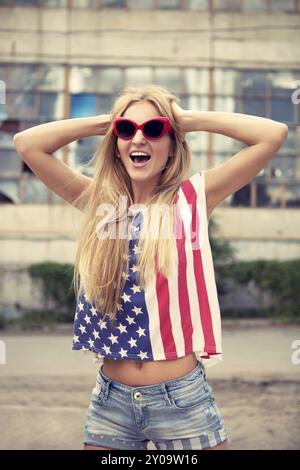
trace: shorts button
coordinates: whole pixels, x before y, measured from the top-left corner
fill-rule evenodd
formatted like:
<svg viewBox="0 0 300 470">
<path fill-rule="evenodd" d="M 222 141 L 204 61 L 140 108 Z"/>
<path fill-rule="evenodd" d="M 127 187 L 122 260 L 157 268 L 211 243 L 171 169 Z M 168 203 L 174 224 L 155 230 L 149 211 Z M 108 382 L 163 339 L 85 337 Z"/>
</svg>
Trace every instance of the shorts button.
<svg viewBox="0 0 300 470">
<path fill-rule="evenodd" d="M 136 392 L 134 395 L 134 399 L 139 400 L 142 396 L 143 395 L 139 392 Z"/>
</svg>

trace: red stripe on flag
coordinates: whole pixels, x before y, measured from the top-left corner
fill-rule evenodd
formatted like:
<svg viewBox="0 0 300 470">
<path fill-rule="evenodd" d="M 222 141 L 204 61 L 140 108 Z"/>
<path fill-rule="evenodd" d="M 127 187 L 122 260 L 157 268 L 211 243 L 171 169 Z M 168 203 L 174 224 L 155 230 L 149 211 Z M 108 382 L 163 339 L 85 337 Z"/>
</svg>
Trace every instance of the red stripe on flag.
<svg viewBox="0 0 300 470">
<path fill-rule="evenodd" d="M 158 272 L 157 262 L 157 258 L 155 258 L 156 282 L 156 291 L 158 307 L 160 326 L 161 337 L 163 342 L 164 352 L 167 358 L 170 353 L 174 354 L 174 351 L 176 351 L 176 347 L 172 331 L 172 324 L 170 316 L 170 298 L 168 281 L 166 277 L 160 272 Z M 179 358 L 177 353 L 174 359 Z"/>
</svg>

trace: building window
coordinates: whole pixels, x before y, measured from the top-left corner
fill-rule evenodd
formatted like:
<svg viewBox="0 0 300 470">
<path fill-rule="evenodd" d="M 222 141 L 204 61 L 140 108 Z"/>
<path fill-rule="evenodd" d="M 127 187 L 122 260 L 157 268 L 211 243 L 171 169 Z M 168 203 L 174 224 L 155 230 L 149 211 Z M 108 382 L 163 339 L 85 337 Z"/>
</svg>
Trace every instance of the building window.
<svg viewBox="0 0 300 470">
<path fill-rule="evenodd" d="M 42 5 L 46 7 L 66 7 L 67 5 L 67 0 L 42 0 Z"/>
<path fill-rule="evenodd" d="M 272 12 L 291 12 L 296 11 L 296 1 L 294 0 L 272 0 L 271 5 Z"/>
<path fill-rule="evenodd" d="M 129 67 L 125 69 L 125 82 L 131 85 L 132 86 L 140 86 L 146 83 L 151 83 L 153 79 L 152 67 Z"/>
<path fill-rule="evenodd" d="M 118 67 L 104 67 L 99 69 L 97 85 L 97 91 L 104 93 L 114 93 L 118 92 L 124 83 L 123 70 Z"/>
<path fill-rule="evenodd" d="M 159 9 L 180 9 L 180 0 L 157 0 L 156 3 L 156 7 Z"/>
<path fill-rule="evenodd" d="M 187 0 L 187 9 L 192 10 L 197 10 L 202 11 L 209 10 L 209 0 Z"/>
<path fill-rule="evenodd" d="M 13 147 L 13 137 L 16 133 L 37 125 L 41 123 L 64 118 L 63 96 L 64 90 L 64 66 L 48 65 L 18 64 L 1 64 L 0 71 L 0 77 L 6 84 L 5 105 L 1 105 L 0 156 L 0 186 L 1 200 L 14 202 L 48 202 L 50 193 L 46 186 L 35 177 L 29 167 L 25 166 Z M 28 188 L 32 182 L 36 190 L 32 191 Z"/>
<path fill-rule="evenodd" d="M 91 8 L 95 9 L 98 8 L 99 4 L 99 0 L 72 0 L 72 6 L 76 8 Z"/>
<path fill-rule="evenodd" d="M 125 6 L 125 0 L 101 0 L 101 4 L 102 8 L 124 8 Z"/>
<path fill-rule="evenodd" d="M 241 11 L 242 3 L 241 5 L 241 0 L 215 0 L 214 3 L 214 9 L 217 11 L 223 11 L 236 12 Z"/>
<path fill-rule="evenodd" d="M 22 181 L 23 203 L 49 203 L 49 192 L 46 186 L 37 178 L 33 175 L 28 174 L 28 175 L 24 174 Z"/>
<path fill-rule="evenodd" d="M 263 206 L 280 207 L 285 205 L 284 194 L 287 194 L 290 186 L 294 186 L 296 181 L 300 179 L 300 156 L 298 151 L 299 145 L 299 115 L 298 106 L 292 102 L 291 97 L 294 90 L 293 85 L 297 79 L 297 72 L 261 71 L 217 69 L 214 72 L 214 83 L 215 97 L 214 110 L 218 111 L 235 112 L 265 117 L 281 122 L 285 122 L 289 128 L 288 138 L 271 161 L 256 177 L 251 184 L 257 187 L 253 191 L 256 196 L 256 206 Z M 225 136 L 213 134 L 214 165 L 220 164 L 235 154 L 243 145 Z M 251 196 L 250 185 L 247 185 L 230 198 L 225 204 L 250 206 L 251 202 Z M 298 192 L 289 191 L 289 205 L 298 205 L 297 201 L 291 202 L 292 195 Z M 222 89 L 222 95 L 218 91 Z"/>
<path fill-rule="evenodd" d="M 248 12 L 267 12 L 268 8 L 268 4 L 267 0 L 243 0 L 243 11 Z"/>
<path fill-rule="evenodd" d="M 15 5 L 18 6 L 38 6 L 38 0 L 14 0 Z"/>
<path fill-rule="evenodd" d="M 52 91 L 63 91 L 64 87 L 64 70 L 62 66 L 50 65 L 40 65 L 38 70 L 39 76 L 38 74 L 39 88 L 40 90 L 49 92 Z"/>
<path fill-rule="evenodd" d="M 159 84 L 163 87 L 165 87 L 171 92 L 176 93 L 180 93 L 183 91 L 181 85 L 181 78 L 180 69 L 176 67 L 160 67 L 162 68 L 157 67 L 154 72 L 154 76 L 155 82 Z"/>
<path fill-rule="evenodd" d="M 95 92 L 97 87 L 96 83 L 97 83 L 96 75 L 92 67 L 84 66 L 75 66 L 71 68 L 70 72 L 69 87 L 70 93 L 91 92 Z"/>
<path fill-rule="evenodd" d="M 12 6 L 37 7 L 41 6 L 50 7 L 66 7 L 68 4 L 68 0 L 0 0 L 0 6 Z"/>
<path fill-rule="evenodd" d="M 150 9 L 154 8 L 153 5 L 153 0 L 144 0 L 140 1 L 132 0 L 127 0 L 127 4 L 129 9 L 135 9 L 133 10 L 140 9 Z"/>
</svg>

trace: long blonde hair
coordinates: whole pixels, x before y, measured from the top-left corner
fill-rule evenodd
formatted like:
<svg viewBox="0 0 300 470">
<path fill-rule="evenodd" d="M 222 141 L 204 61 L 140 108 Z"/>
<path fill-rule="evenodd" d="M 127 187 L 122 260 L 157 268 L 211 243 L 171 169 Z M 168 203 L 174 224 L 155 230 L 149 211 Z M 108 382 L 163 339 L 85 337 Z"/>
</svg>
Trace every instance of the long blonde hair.
<svg viewBox="0 0 300 470">
<path fill-rule="evenodd" d="M 76 295 L 84 292 L 88 301 L 114 324 L 120 305 L 120 300 L 125 283 L 129 265 L 128 237 L 100 237 L 96 233 L 99 226 L 108 228 L 114 226 L 118 235 L 121 221 L 123 225 L 129 208 L 133 203 L 133 192 L 130 178 L 120 158 L 116 157 L 117 139 L 113 129 L 113 119 L 122 116 L 130 105 L 139 101 L 148 101 L 157 108 L 159 115 L 168 117 L 175 135 L 170 134 L 172 149 L 174 157 L 168 160 L 167 168 L 162 171 L 160 179 L 151 199 L 152 210 L 148 202 L 145 212 L 147 223 L 143 222 L 138 243 L 137 281 L 141 288 L 144 288 L 146 280 L 151 278 L 157 271 L 166 276 L 174 270 L 176 244 L 173 229 L 173 210 L 168 211 L 169 217 L 166 217 L 165 207 L 171 208 L 180 185 L 188 176 L 191 158 L 189 147 L 185 140 L 181 141 L 182 135 L 173 114 L 171 105 L 172 101 L 178 102 L 178 98 L 160 86 L 151 84 L 139 87 L 128 87 L 120 91 L 112 109 L 112 123 L 91 161 L 93 169 L 93 181 L 81 194 L 75 203 L 83 212 L 74 267 L 73 285 Z M 103 207 L 113 207 L 115 212 L 110 219 L 104 216 L 99 220 L 99 205 Z M 120 194 L 124 198 L 125 206 L 120 208 Z M 158 230 L 153 238 L 153 226 Z M 163 206 L 164 211 L 159 210 Z"/>
</svg>

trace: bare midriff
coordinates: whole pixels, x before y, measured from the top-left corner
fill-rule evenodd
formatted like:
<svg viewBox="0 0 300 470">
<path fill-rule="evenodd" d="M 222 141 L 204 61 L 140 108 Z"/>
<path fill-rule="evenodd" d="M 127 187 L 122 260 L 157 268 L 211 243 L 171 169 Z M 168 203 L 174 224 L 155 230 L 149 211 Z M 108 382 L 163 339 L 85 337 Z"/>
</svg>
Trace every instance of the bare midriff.
<svg viewBox="0 0 300 470">
<path fill-rule="evenodd" d="M 195 353 L 193 353 L 178 359 L 172 360 L 146 361 L 118 360 L 104 358 L 102 369 L 105 375 L 111 379 L 130 386 L 144 386 L 151 385 L 172 380 L 185 375 L 192 371 L 196 366 L 198 362 Z"/>
</svg>

